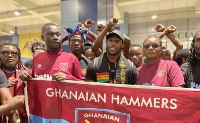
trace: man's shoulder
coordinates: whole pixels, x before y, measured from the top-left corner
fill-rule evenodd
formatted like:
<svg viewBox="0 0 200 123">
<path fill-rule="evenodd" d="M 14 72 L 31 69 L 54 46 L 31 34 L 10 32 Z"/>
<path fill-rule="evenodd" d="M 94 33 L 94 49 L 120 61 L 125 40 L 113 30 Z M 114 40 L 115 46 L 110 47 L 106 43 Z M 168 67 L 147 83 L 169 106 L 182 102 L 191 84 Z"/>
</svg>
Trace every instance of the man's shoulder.
<svg viewBox="0 0 200 123">
<path fill-rule="evenodd" d="M 45 56 L 47 53 L 47 51 L 39 53 L 37 53 L 35 54 L 33 58 L 36 58 Z"/>
<path fill-rule="evenodd" d="M 87 64 L 91 63 L 92 61 L 85 57 L 81 58 L 80 62 L 83 62 Z"/>
<path fill-rule="evenodd" d="M 62 58 L 64 55 L 66 58 L 66 55 L 69 59 L 69 57 L 72 58 L 76 58 L 76 56 L 71 53 L 66 52 L 62 52 L 61 54 Z"/>
</svg>

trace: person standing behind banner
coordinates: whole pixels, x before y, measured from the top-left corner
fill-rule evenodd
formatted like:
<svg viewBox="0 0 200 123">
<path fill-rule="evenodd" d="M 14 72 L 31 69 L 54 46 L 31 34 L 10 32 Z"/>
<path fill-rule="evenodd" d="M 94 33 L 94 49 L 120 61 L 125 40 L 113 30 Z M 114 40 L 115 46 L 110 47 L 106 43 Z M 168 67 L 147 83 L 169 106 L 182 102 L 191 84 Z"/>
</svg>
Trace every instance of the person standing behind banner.
<svg viewBox="0 0 200 123">
<path fill-rule="evenodd" d="M 176 60 L 175 58 L 176 63 L 180 66 L 183 64 L 188 62 L 190 58 L 190 56 L 191 54 L 189 49 L 181 49 L 183 50 L 179 50 L 176 54 Z"/>
<path fill-rule="evenodd" d="M 39 38 L 35 39 L 32 41 L 31 49 L 31 53 L 32 51 L 33 56 L 37 53 L 44 52 L 45 50 L 45 44 L 43 40 Z M 24 63 L 24 66 L 29 69 L 32 69 L 32 59 Z"/>
<path fill-rule="evenodd" d="M 181 68 L 184 74 L 185 80 L 187 87 L 192 88 L 200 89 L 200 72 L 199 74 L 200 70 L 200 31 L 197 31 L 192 41 L 190 50 L 191 54 L 189 62 L 182 65 L 181 64 Z"/>
<path fill-rule="evenodd" d="M 66 30 L 68 30 L 69 35 L 66 37 L 68 37 L 69 45 L 71 53 L 75 55 L 78 59 L 80 63 L 82 70 L 82 71 L 85 76 L 86 70 L 88 65 L 91 61 L 84 56 L 83 54 L 84 50 L 84 46 L 86 43 L 86 34 L 88 30 L 86 29 L 82 29 L 81 31 L 78 24 L 74 30 L 72 27 L 67 27 Z"/>
<path fill-rule="evenodd" d="M 130 46 L 128 55 L 128 59 L 134 63 L 134 64 L 137 68 L 141 66 L 143 62 L 143 49 L 141 45 L 134 44 Z"/>
<path fill-rule="evenodd" d="M 86 74 L 86 81 L 91 81 L 104 83 L 117 84 L 135 84 L 137 80 L 137 70 L 136 68 L 131 61 L 126 59 L 122 54 L 121 56 L 121 51 L 123 47 L 123 44 L 124 40 L 123 35 L 120 31 L 116 30 L 114 30 L 114 31 L 108 34 L 107 34 L 106 39 L 107 40 L 106 45 L 106 52 L 100 56 L 94 59 L 88 66 Z M 103 30 L 99 36 L 97 38 L 100 36 L 105 36 L 106 32 L 107 33 L 107 29 L 111 28 L 113 26 L 117 23 L 117 20 L 113 19 L 111 19 L 109 23 Z"/>
<path fill-rule="evenodd" d="M 21 62 L 21 53 L 19 48 L 14 44 L 10 42 L 6 42 L 0 46 L 0 55 L 1 63 L 0 67 L 1 69 L 5 74 L 8 80 L 9 86 L 10 84 L 9 88 L 11 92 L 12 96 L 20 95 L 24 95 L 24 87 L 25 87 L 24 83 L 20 80 L 19 81 L 19 76 L 20 72 L 24 70 L 24 69 Z M 23 123 L 26 122 L 28 122 L 28 118 L 24 107 L 19 110 L 20 117 Z M 5 116 L 4 119 L 5 121 Z"/>
<path fill-rule="evenodd" d="M 70 53 L 62 52 L 61 48 L 62 42 L 61 35 L 56 24 L 50 23 L 46 24 L 42 27 L 42 38 L 45 42 L 47 49 L 45 52 L 36 54 L 33 59 L 33 64 L 32 75 L 27 71 L 25 70 L 20 73 L 20 79 L 23 80 L 28 80 L 32 78 L 48 79 L 57 80 L 55 81 L 68 80 L 74 80 L 79 81 L 84 80 L 84 76 L 83 76 L 79 61 L 78 60 L 74 55 Z"/>
<path fill-rule="evenodd" d="M 154 86 L 171 87 L 182 87 L 185 85 L 183 76 L 182 72 L 180 68 L 177 64 L 176 62 L 169 60 L 162 60 L 161 61 L 160 56 L 162 52 L 162 42 L 160 38 L 154 37 L 148 37 L 143 43 L 143 47 L 144 55 L 146 58 L 146 62 L 141 65 L 138 69 L 138 80 L 137 84 L 140 85 Z"/>
</svg>

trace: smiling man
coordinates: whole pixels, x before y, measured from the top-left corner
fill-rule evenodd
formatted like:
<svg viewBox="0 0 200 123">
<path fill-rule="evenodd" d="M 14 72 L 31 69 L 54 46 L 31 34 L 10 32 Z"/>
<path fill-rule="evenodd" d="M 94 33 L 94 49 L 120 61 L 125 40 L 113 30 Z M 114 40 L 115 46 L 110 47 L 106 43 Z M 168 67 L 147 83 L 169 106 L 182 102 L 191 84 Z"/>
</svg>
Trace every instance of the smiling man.
<svg viewBox="0 0 200 123">
<path fill-rule="evenodd" d="M 106 45 L 106 52 L 100 56 L 94 59 L 89 65 L 87 69 L 86 76 L 86 81 L 91 81 L 104 83 L 117 84 L 135 84 L 137 80 L 137 72 L 136 68 L 131 61 L 126 59 L 122 54 L 121 56 L 121 51 L 124 46 L 123 41 L 124 43 L 124 38 L 122 33 L 120 31 L 116 30 L 114 30 L 114 31 L 108 34 L 107 33 L 106 40 L 107 40 Z M 110 21 L 108 25 L 113 25 L 112 23 L 114 22 Z M 101 33 L 104 32 L 103 30 Z"/>
</svg>

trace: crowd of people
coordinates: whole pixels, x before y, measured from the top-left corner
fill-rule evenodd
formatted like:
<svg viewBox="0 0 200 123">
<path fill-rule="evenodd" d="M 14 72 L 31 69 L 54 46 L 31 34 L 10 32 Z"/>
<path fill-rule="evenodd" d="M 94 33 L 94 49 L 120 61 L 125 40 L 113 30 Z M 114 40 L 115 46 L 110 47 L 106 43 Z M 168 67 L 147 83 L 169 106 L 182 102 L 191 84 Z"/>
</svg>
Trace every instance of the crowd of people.
<svg viewBox="0 0 200 123">
<path fill-rule="evenodd" d="M 0 91 L 1 99 L 0 114 L 2 114 L 2 122 L 6 123 L 8 118 L 10 122 L 16 122 L 27 123 L 28 121 L 27 115 L 24 104 L 24 87 L 26 86 L 22 81 L 27 81 L 33 78 L 48 79 L 57 81 L 68 80 L 91 82 L 95 82 L 115 84 L 139 85 L 150 86 L 170 87 L 193 88 L 200 88 L 200 76 L 198 76 L 198 71 L 200 71 L 200 32 L 197 32 L 194 37 L 190 49 L 183 49 L 183 46 L 177 37 L 173 34 L 176 30 L 176 27 L 172 25 L 166 28 L 161 24 L 155 25 L 155 30 L 161 33 L 156 37 L 150 36 L 145 39 L 142 45 L 136 43 L 131 45 L 131 39 L 120 31 L 113 28 L 118 22 L 117 18 L 112 18 L 107 25 L 101 24 L 97 26 L 98 35 L 97 35 L 89 29 L 94 25 L 94 21 L 88 19 L 84 24 L 80 23 L 74 27 L 67 27 L 65 28 L 68 33 L 66 37 L 62 38 L 57 25 L 52 23 L 45 24 L 42 28 L 42 32 L 41 39 L 35 39 L 32 43 L 31 50 L 34 56 L 32 59 L 24 63 L 21 62 L 21 56 L 20 49 L 14 44 L 6 42 L 0 46 L 0 58 L 1 62 L 0 67 Z M 175 45 L 176 49 L 172 54 L 162 42 L 162 38 L 165 36 Z M 61 46 L 64 41 L 68 41 L 71 53 L 62 52 Z M 104 51 L 103 45 L 104 37 L 106 41 L 106 51 Z M 133 42 L 137 42 L 133 38 Z"/>
</svg>

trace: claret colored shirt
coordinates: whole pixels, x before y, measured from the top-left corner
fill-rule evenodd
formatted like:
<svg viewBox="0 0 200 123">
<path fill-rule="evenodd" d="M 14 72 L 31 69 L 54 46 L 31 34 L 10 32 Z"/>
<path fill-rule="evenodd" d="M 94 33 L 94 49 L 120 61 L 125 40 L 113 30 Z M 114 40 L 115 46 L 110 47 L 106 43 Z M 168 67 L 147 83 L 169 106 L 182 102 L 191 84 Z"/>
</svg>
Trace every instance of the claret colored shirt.
<svg viewBox="0 0 200 123">
<path fill-rule="evenodd" d="M 58 72 L 62 72 L 66 74 L 66 80 L 74 80 L 79 81 L 84 80 L 84 76 L 83 76 L 81 67 L 77 57 L 70 53 L 63 52 L 60 50 L 57 52 L 52 52 L 46 51 L 35 55 L 33 59 L 33 65 L 32 74 L 34 78 L 51 79 L 52 79 L 52 75 Z"/>
<path fill-rule="evenodd" d="M 157 63 L 149 65 L 144 63 L 138 69 L 138 79 L 137 84 L 139 85 L 156 86 L 171 87 L 175 87 L 185 85 L 184 78 L 182 72 L 180 68 L 177 64 L 176 62 L 167 60 L 159 60 Z"/>
</svg>

